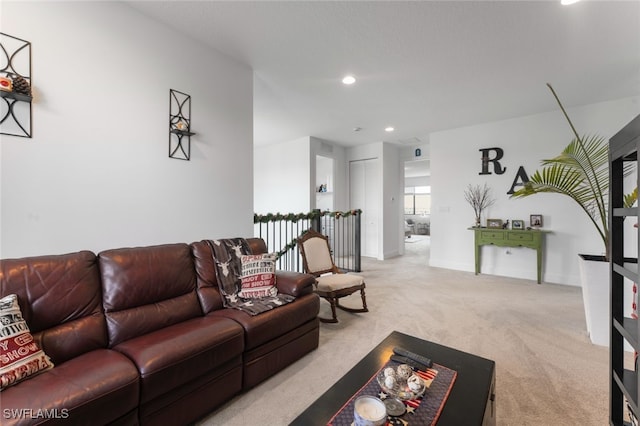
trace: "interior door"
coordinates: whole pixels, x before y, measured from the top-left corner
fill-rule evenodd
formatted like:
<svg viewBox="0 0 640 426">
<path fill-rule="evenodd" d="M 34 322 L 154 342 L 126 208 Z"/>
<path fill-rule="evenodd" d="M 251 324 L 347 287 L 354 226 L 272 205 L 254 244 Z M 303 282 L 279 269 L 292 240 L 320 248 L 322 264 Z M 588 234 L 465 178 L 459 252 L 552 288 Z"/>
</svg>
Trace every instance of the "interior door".
<svg viewBox="0 0 640 426">
<path fill-rule="evenodd" d="M 362 255 L 369 257 L 379 257 L 378 231 L 379 225 L 379 217 L 381 194 L 381 176 L 379 168 L 379 160 L 376 158 L 363 160 L 351 161 L 349 165 L 350 197 L 350 209 L 362 209 L 361 224 L 361 239 Z"/>
</svg>

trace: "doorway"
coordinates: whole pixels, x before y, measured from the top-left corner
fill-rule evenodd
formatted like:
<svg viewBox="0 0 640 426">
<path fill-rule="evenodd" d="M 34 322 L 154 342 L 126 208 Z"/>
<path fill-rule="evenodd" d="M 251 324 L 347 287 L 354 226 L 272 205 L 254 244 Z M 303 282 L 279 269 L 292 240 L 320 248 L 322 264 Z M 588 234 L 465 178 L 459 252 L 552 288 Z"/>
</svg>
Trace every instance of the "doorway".
<svg viewBox="0 0 640 426">
<path fill-rule="evenodd" d="M 404 184 L 404 210 L 405 232 L 404 240 L 405 244 L 405 253 L 412 252 L 414 255 L 419 254 L 428 257 L 430 245 L 431 225 L 431 202 L 430 159 L 413 159 L 405 162 L 404 169 L 405 173 Z"/>
</svg>

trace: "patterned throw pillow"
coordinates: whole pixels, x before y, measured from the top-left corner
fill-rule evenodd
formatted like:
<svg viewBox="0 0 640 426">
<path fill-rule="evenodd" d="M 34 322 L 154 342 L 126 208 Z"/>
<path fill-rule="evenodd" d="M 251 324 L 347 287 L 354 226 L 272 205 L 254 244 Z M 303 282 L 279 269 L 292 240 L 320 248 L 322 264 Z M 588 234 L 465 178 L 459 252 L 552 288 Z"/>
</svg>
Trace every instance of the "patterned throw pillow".
<svg viewBox="0 0 640 426">
<path fill-rule="evenodd" d="M 36 344 L 23 317 L 15 293 L 0 299 L 0 391 L 32 376 L 54 367 L 50 359 Z"/>
<path fill-rule="evenodd" d="M 249 299 L 268 297 L 277 295 L 275 271 L 275 254 L 263 254 L 259 255 L 241 255 L 242 268 L 241 275 L 241 290 L 238 295 L 242 298 Z"/>
</svg>

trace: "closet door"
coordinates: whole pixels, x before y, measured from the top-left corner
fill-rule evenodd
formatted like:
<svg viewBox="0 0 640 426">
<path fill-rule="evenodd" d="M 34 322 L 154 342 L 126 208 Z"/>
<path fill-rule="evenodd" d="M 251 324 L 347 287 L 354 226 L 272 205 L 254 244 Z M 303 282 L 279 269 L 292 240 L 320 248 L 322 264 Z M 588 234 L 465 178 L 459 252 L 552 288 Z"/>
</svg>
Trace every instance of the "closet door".
<svg viewBox="0 0 640 426">
<path fill-rule="evenodd" d="M 350 162 L 349 170 L 350 192 L 350 208 L 355 209 L 359 208 L 363 211 L 361 219 L 361 232 L 362 256 L 379 258 L 378 230 L 379 226 L 379 213 L 381 205 L 381 176 L 379 164 L 379 160 L 375 158 L 371 159 L 354 161 Z"/>
</svg>

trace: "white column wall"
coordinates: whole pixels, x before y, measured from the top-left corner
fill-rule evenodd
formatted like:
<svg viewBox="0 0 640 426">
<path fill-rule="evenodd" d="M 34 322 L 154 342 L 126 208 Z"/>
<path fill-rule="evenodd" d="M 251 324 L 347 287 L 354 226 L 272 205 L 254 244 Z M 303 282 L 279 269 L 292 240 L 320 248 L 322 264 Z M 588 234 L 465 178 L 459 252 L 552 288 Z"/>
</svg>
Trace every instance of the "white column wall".
<svg viewBox="0 0 640 426">
<path fill-rule="evenodd" d="M 546 238 L 543 274 L 543 281 L 579 286 L 577 253 L 601 254 L 605 249 L 593 225 L 575 203 L 567 198 L 556 194 L 542 194 L 522 199 L 510 199 L 506 192 L 510 189 L 518 167 L 522 165 L 530 177 L 539 167 L 542 159 L 555 157 L 571 140 L 573 135 L 561 111 L 555 107 L 552 112 L 434 133 L 430 135 L 431 147 L 432 224 L 430 265 L 459 270 L 474 271 L 473 232 L 466 229 L 474 223 L 473 211 L 464 199 L 463 193 L 468 184 L 485 183 L 492 189 L 497 202 L 483 216 L 483 225 L 486 217 L 502 219 L 522 219 L 528 224 L 530 214 L 543 214 L 544 229 L 550 231 Z M 640 112 L 640 99 L 636 97 L 567 109 L 579 133 L 598 134 L 608 139 Z M 536 263 L 535 251 L 523 248 L 509 248 L 509 255 L 506 248 L 482 247 L 482 273 L 530 279 L 535 279 Z M 500 147 L 505 151 L 501 164 L 507 168 L 504 174 L 479 175 L 481 168 L 480 148 Z"/>
<path fill-rule="evenodd" d="M 404 199 L 404 185 L 403 181 L 404 173 L 404 165 L 401 161 L 398 147 L 389 143 L 383 143 L 383 195 L 382 199 L 383 209 L 383 236 L 384 240 L 383 249 L 383 255 L 384 259 L 392 258 L 404 253 L 404 215 L 403 211 Z"/>
<path fill-rule="evenodd" d="M 0 256 L 4 258 L 67 252 L 83 249 L 98 251 L 109 248 L 179 242 L 190 242 L 201 239 L 253 235 L 252 69 L 145 17 L 123 3 L 109 2 L 2 2 L 1 31 L 32 42 L 33 122 L 33 139 L 2 135 L 0 146 L 0 227 L 1 233 Z M 192 95 L 192 130 L 198 134 L 191 138 L 191 162 L 168 158 L 169 88 Z"/>
<path fill-rule="evenodd" d="M 254 172 L 255 212 L 259 214 L 276 213 L 301 213 L 310 211 L 312 200 L 312 188 L 315 184 L 315 168 L 311 165 L 310 138 L 306 136 L 295 140 L 262 147 L 256 147 L 255 152 Z"/>
</svg>

